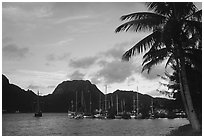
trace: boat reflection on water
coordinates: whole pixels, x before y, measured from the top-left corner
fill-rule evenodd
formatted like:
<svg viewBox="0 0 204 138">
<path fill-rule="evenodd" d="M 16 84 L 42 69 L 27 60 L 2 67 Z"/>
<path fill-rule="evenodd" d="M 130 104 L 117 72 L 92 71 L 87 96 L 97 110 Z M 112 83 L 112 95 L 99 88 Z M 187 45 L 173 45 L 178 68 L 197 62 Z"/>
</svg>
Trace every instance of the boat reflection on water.
<svg viewBox="0 0 204 138">
<path fill-rule="evenodd" d="M 37 97 L 37 102 L 36 111 L 34 115 L 36 117 L 42 117 L 42 112 L 40 106 L 40 101 L 39 94 L 40 94 L 38 90 Z"/>
<path fill-rule="evenodd" d="M 78 114 L 73 118 L 76 119 L 83 119 L 84 118 L 83 114 Z"/>
</svg>

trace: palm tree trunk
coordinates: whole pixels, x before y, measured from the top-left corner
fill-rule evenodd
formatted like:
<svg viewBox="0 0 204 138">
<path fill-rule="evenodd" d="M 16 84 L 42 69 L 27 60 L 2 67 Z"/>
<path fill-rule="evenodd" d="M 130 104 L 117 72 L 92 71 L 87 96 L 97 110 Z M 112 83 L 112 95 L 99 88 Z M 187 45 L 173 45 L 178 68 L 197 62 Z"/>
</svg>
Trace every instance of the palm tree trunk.
<svg viewBox="0 0 204 138">
<path fill-rule="evenodd" d="M 180 64 L 178 58 L 176 58 L 176 66 L 178 74 L 179 80 L 179 82 L 180 92 L 183 103 L 187 116 L 188 118 L 189 114 L 189 109 L 188 108 L 186 99 L 184 93 L 182 81 L 181 77 L 181 73 Z"/>
<path fill-rule="evenodd" d="M 193 130 L 198 132 L 201 131 L 201 126 L 196 114 L 195 109 L 194 110 L 192 99 L 190 94 L 190 90 L 188 84 L 186 71 L 185 66 L 185 60 L 183 56 L 181 54 L 180 59 L 181 75 L 182 82 L 183 86 L 183 93 L 185 97 L 187 105 L 189 111 L 188 114 L 188 118 L 192 126 Z"/>
</svg>

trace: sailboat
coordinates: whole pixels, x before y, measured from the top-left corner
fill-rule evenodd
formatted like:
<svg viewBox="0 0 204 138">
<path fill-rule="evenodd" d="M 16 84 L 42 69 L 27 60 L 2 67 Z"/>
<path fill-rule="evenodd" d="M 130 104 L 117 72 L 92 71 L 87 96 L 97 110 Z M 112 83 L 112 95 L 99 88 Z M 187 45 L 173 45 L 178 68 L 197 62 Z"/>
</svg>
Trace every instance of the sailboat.
<svg viewBox="0 0 204 138">
<path fill-rule="evenodd" d="M 137 89 L 137 94 L 136 92 L 137 96 L 137 100 L 135 100 L 135 96 L 133 92 L 133 114 L 131 116 L 132 119 L 138 119 L 142 118 L 142 114 L 140 113 L 139 112 L 139 104 L 138 91 L 138 86 Z M 137 109 L 135 106 L 135 101 L 137 105 Z M 136 109 L 135 110 L 135 108 L 136 108 Z"/>
<path fill-rule="evenodd" d="M 40 101 L 39 96 L 39 92 L 38 90 L 37 97 L 37 104 L 36 111 L 34 115 L 36 117 L 42 117 L 42 112 L 40 108 Z"/>
<path fill-rule="evenodd" d="M 79 111 L 77 111 L 77 106 L 78 104 L 76 103 L 76 114 L 75 117 L 74 117 L 75 119 L 83 119 L 84 118 L 84 113 L 83 113 L 83 110 L 84 110 L 83 108 L 84 108 L 83 90 L 81 94 L 81 107 Z M 76 94 L 76 99 L 77 99 L 77 94 Z M 77 101 L 77 100 L 76 101 Z M 81 111 L 80 110 L 81 110 Z M 80 111 L 80 112 L 79 111 Z"/>
<path fill-rule="evenodd" d="M 115 119 L 121 119 L 122 117 L 123 116 L 119 114 L 119 104 L 118 95 L 116 93 L 116 112 Z"/>
<path fill-rule="evenodd" d="M 92 100 L 91 96 L 91 92 L 88 90 L 89 95 L 90 93 L 89 98 L 89 113 L 85 113 L 84 116 L 84 118 L 94 118 L 94 116 L 92 114 L 92 107 L 91 109 L 92 105 L 92 102 L 91 98 Z"/>
<path fill-rule="evenodd" d="M 71 111 L 68 110 L 68 117 L 73 118 L 74 118 L 75 114 L 74 110 L 73 99 L 71 102 Z"/>
<path fill-rule="evenodd" d="M 131 119 L 130 114 L 126 112 L 126 105 L 125 100 L 122 100 L 121 103 L 122 107 L 121 105 L 122 109 L 122 119 Z"/>
<path fill-rule="evenodd" d="M 108 109 L 109 109 L 107 116 L 108 119 L 115 119 L 115 112 L 114 107 L 113 103 L 114 105 L 113 101 L 113 97 L 111 95 L 110 100 L 108 103 L 109 103 Z"/>
<path fill-rule="evenodd" d="M 102 113 L 101 100 L 101 94 L 99 92 L 99 106 L 98 113 L 94 115 L 94 118 L 103 119 L 104 119 L 104 115 L 103 117 Z"/>
<path fill-rule="evenodd" d="M 136 102 L 134 93 L 133 91 L 133 109 L 131 117 L 133 119 L 137 118 L 136 117 L 136 111 L 135 100 Z"/>
<path fill-rule="evenodd" d="M 75 112 L 74 109 L 74 103 L 72 99 L 71 104 L 72 111 L 69 111 L 68 109 L 68 117 L 71 118 L 75 118 L 77 111 L 77 91 L 76 91 L 75 104 L 76 104 L 75 107 Z"/>
<path fill-rule="evenodd" d="M 107 107 L 107 85 L 105 85 L 105 112 L 104 117 L 106 120 L 107 116 L 107 112 L 108 114 Z"/>
<path fill-rule="evenodd" d="M 150 109 L 151 107 L 150 115 L 149 119 L 155 119 L 153 106 L 153 99 L 152 97 L 151 104 Z"/>
</svg>

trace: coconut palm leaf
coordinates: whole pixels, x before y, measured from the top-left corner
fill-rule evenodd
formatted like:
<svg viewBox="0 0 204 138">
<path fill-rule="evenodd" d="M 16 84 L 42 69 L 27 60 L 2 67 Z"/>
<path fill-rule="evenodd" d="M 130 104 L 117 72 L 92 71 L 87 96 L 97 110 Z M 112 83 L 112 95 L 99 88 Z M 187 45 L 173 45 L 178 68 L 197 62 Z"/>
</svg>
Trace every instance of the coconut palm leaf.
<svg viewBox="0 0 204 138">
<path fill-rule="evenodd" d="M 167 16 L 171 17 L 169 16 L 175 17 L 179 19 L 183 19 L 184 18 L 190 14 L 190 15 L 196 12 L 197 8 L 196 7 L 193 3 L 194 2 L 177 2 L 176 4 L 172 2 L 150 2 L 146 3 L 149 9 L 152 10 L 157 13 L 160 14 Z"/>
<path fill-rule="evenodd" d="M 186 59 L 186 60 L 188 63 L 189 64 L 192 66 L 193 66 L 193 68 L 201 72 L 202 72 L 202 50 L 198 49 L 185 49 L 185 51 L 184 55 Z"/>
<path fill-rule="evenodd" d="M 159 49 L 151 50 L 144 55 L 143 58 L 144 59 L 142 65 L 143 65 L 147 62 L 153 60 L 151 59 L 156 59 L 162 57 L 167 57 L 168 56 L 168 52 L 167 48 L 163 48 L 161 49 L 157 50 Z"/>
<path fill-rule="evenodd" d="M 129 31 L 136 31 L 134 32 L 143 31 L 151 31 L 161 25 L 162 21 L 155 18 L 149 18 L 147 19 L 143 19 L 133 20 L 125 23 L 119 26 L 115 31 L 115 32 L 126 31 L 126 32 Z"/>
<path fill-rule="evenodd" d="M 146 54 L 145 52 L 145 55 L 143 57 L 143 64 L 142 65 L 146 62 L 150 61 L 150 60 L 156 56 L 155 53 L 158 51 L 159 47 L 158 49 L 159 42 L 155 42 L 154 44 Z M 159 54 L 159 53 L 158 52 L 158 54 Z M 153 54 L 154 54 L 154 55 L 153 56 Z"/>
<path fill-rule="evenodd" d="M 199 33 L 200 36 L 202 36 L 202 22 L 194 21 L 187 20 L 183 21 L 183 22 L 185 26 L 185 30 L 183 30 L 189 33 Z"/>
<path fill-rule="evenodd" d="M 150 12 L 138 12 L 136 13 L 132 13 L 127 15 L 123 15 L 120 19 L 123 21 L 126 20 L 134 20 L 143 19 L 154 18 L 158 20 L 164 20 L 167 18 L 165 16 L 158 14 Z"/>
<path fill-rule="evenodd" d="M 147 63 L 143 65 L 142 72 L 145 70 L 147 70 L 147 74 L 148 73 L 152 70 L 151 69 L 153 66 L 163 62 L 166 58 L 167 57 L 156 57 L 158 58 L 150 59 L 152 60 Z"/>
<path fill-rule="evenodd" d="M 147 2 L 146 4 L 149 10 L 152 10 L 157 13 L 165 16 L 169 16 L 172 12 L 172 7 L 170 7 L 167 3 L 161 2 Z"/>
<path fill-rule="evenodd" d="M 175 58 L 174 54 L 171 54 L 169 58 L 166 63 L 165 68 L 167 68 L 167 66 L 171 64 L 172 65 L 177 64 L 175 62 Z"/>
<path fill-rule="evenodd" d="M 194 13 L 185 17 L 186 20 L 191 20 L 201 22 L 202 20 L 202 10 L 198 10 L 200 11 L 197 11 Z"/>
<path fill-rule="evenodd" d="M 135 55 L 136 50 L 138 53 L 142 53 L 142 52 L 147 50 L 150 46 L 154 44 L 157 39 L 160 39 L 161 32 L 160 31 L 156 31 L 146 37 L 140 41 L 130 49 L 123 54 L 122 59 L 123 60 L 127 61 L 134 55 Z"/>
<path fill-rule="evenodd" d="M 176 3 L 170 3 L 172 4 L 168 3 L 171 5 L 173 5 L 174 13 L 175 13 L 177 17 L 175 18 L 180 19 L 182 19 L 189 15 L 190 15 L 196 12 L 197 8 L 193 3 L 194 2 L 180 2 Z"/>
</svg>

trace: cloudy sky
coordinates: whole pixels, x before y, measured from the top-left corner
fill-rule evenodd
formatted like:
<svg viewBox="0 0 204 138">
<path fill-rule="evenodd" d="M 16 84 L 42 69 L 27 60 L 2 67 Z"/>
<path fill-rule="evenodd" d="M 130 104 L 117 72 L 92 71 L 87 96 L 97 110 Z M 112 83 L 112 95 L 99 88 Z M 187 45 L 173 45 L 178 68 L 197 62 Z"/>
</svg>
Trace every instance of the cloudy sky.
<svg viewBox="0 0 204 138">
<path fill-rule="evenodd" d="M 153 96 L 157 96 L 161 95 L 155 90 L 160 87 L 159 83 L 161 80 L 157 75 L 162 75 L 164 71 L 164 64 L 155 67 L 149 75 L 145 72 L 141 73 L 142 54 L 132 58 L 130 62 L 122 62 L 121 59 L 122 54 L 142 38 L 149 34 L 149 32 L 139 33 L 128 32 L 114 33 L 115 29 L 122 23 L 119 18 L 123 15 L 134 12 L 147 11 L 144 3 L 126 3 L 122 2 L 118 3 L 114 2 L 108 3 L 92 3 L 88 2 L 84 3 L 65 2 L 55 3 L 48 2 L 42 3 L 7 3 L 3 2 L 2 7 L 2 73 L 8 77 L 11 83 L 15 84 L 26 90 L 30 89 L 37 93 L 37 89 L 44 95 L 51 93 L 57 85 L 63 81 L 70 80 L 89 80 L 96 85 L 104 93 L 106 83 L 108 86 L 108 94 L 118 89 L 125 90 L 136 90 L 138 85 L 139 92 L 149 94 Z"/>
</svg>

